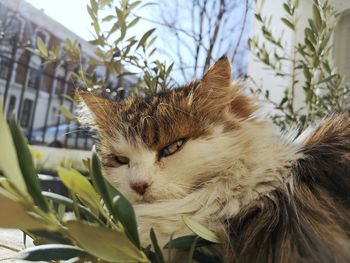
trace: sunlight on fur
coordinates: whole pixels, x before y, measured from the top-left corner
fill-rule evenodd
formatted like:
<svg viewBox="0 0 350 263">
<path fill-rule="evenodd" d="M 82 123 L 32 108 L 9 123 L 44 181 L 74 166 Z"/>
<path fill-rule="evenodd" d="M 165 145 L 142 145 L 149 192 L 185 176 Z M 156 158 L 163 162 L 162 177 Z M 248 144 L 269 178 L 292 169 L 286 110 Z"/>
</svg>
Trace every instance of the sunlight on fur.
<svg viewBox="0 0 350 263">
<path fill-rule="evenodd" d="M 222 58 L 212 66 L 200 81 L 194 81 L 177 89 L 151 97 L 132 97 L 117 103 L 86 93 L 78 93 L 82 100 L 81 121 L 95 127 L 100 135 L 98 151 L 102 160 L 104 174 L 134 205 L 140 228 L 140 233 L 143 244 L 149 244 L 149 229 L 153 227 L 162 246 L 168 241 L 171 234 L 175 237 L 191 233 L 180 219 L 183 214 L 189 216 L 218 233 L 222 238 L 224 245 L 220 256 L 224 262 L 314 262 L 346 262 L 350 258 L 349 225 L 349 186 L 350 127 L 348 114 L 336 116 L 328 120 L 318 128 L 296 142 L 291 142 L 276 132 L 269 121 L 259 118 L 255 100 L 245 94 L 239 84 L 231 82 L 231 68 L 227 58 Z"/>
</svg>

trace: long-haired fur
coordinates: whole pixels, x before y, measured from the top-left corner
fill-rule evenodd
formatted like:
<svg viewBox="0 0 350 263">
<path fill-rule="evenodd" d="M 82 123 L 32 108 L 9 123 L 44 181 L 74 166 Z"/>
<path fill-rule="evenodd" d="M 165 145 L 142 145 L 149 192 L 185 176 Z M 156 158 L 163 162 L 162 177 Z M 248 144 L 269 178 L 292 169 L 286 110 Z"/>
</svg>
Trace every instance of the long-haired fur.
<svg viewBox="0 0 350 263">
<path fill-rule="evenodd" d="M 138 221 L 140 237 L 144 245 L 149 245 L 149 230 L 153 226 L 161 244 L 165 244 L 173 233 L 175 237 L 192 233 L 184 225 L 181 216 L 189 216 L 219 234 L 224 243 L 220 256 L 224 262 L 248 263 L 253 262 L 269 263 L 316 262 L 350 262 L 350 118 L 348 114 L 335 115 L 324 122 L 302 142 L 290 142 L 275 132 L 269 123 L 255 116 L 256 109 L 255 102 L 241 91 L 238 84 L 231 84 L 231 68 L 227 59 L 223 58 L 211 67 L 201 80 L 152 97 L 140 98 L 130 98 L 122 102 L 114 103 L 87 93 L 80 94 L 87 112 L 88 122 L 96 125 L 101 137 L 99 152 L 102 159 L 104 175 L 133 203 Z M 159 151 L 181 139 L 185 141 L 181 149 L 169 157 L 162 158 Z M 134 191 L 132 185 L 142 182 L 148 185 L 147 191 L 141 194 Z M 130 161 L 126 166 L 115 161 L 115 155 L 126 156 Z"/>
<path fill-rule="evenodd" d="M 322 262 L 326 263 L 335 262 L 350 262 L 350 126 L 350 119 L 348 114 L 341 114 L 327 120 L 314 131 L 307 139 L 299 151 L 304 155 L 291 166 L 292 180 L 288 183 L 272 191 L 268 194 L 249 204 L 232 219 L 227 220 L 227 230 L 229 234 L 226 250 L 226 262 L 238 262 L 242 263 L 259 262 Z"/>
</svg>

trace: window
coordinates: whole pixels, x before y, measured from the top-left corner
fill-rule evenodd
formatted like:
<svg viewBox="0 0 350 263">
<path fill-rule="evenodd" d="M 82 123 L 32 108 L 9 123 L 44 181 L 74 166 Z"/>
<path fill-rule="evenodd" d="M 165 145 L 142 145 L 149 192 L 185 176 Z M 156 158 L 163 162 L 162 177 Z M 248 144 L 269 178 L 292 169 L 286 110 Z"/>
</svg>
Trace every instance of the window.
<svg viewBox="0 0 350 263">
<path fill-rule="evenodd" d="M 56 77 L 56 81 L 55 94 L 60 96 L 60 95 L 64 94 L 66 80 L 65 82 L 65 70 L 61 67 L 57 69 Z"/>
<path fill-rule="evenodd" d="M 10 71 L 11 67 L 11 60 L 8 58 L 4 57 L 0 57 L 0 79 L 4 79 L 6 80 Z"/>
<path fill-rule="evenodd" d="M 29 126 L 29 123 L 31 118 L 33 105 L 33 101 L 28 99 L 25 99 L 23 104 L 23 108 L 20 122 L 21 126 L 25 128 Z"/>
<path fill-rule="evenodd" d="M 39 88 L 40 90 L 39 84 L 40 86 L 40 71 L 38 69 L 34 68 L 30 68 L 29 72 L 28 83 L 28 88 L 34 89 Z"/>
<path fill-rule="evenodd" d="M 37 56 L 33 55 L 31 58 L 29 65 L 28 78 L 27 87 L 33 89 L 40 89 L 41 81 L 41 68 L 40 70 L 41 59 Z"/>
<path fill-rule="evenodd" d="M 55 93 L 56 95 L 60 95 L 64 94 L 65 82 L 64 78 L 62 77 L 58 77 L 57 79 Z"/>
<path fill-rule="evenodd" d="M 10 118 L 13 111 L 15 110 L 16 106 L 16 98 L 15 96 L 11 96 L 9 102 L 7 112 L 7 119 L 9 119 Z"/>
<path fill-rule="evenodd" d="M 347 81 L 350 81 L 350 52 L 348 52 L 348 44 L 350 41 L 350 12 L 346 12 L 341 15 L 338 23 L 336 27 L 334 38 L 334 54 L 336 66 L 337 66 L 340 73 L 346 77 Z"/>
<path fill-rule="evenodd" d="M 21 20 L 13 15 L 8 17 L 8 21 L 5 34 L 7 38 L 18 37 L 19 40 L 21 38 L 20 33 L 21 35 L 22 22 Z"/>
</svg>

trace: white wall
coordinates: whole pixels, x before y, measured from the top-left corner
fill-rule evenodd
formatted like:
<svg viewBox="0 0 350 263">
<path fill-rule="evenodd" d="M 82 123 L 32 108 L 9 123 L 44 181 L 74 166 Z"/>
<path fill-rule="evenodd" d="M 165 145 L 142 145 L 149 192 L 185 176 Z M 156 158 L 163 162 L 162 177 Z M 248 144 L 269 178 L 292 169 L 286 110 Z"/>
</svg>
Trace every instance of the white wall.
<svg viewBox="0 0 350 263">
<path fill-rule="evenodd" d="M 282 96 L 283 92 L 282 86 L 286 85 L 285 80 L 282 79 L 275 76 L 273 72 L 267 69 L 265 65 L 257 60 L 251 52 L 249 55 L 248 71 L 248 75 L 254 79 L 258 86 L 271 91 L 270 93 L 271 99 L 276 100 Z M 283 13 L 283 8 L 281 3 L 276 3 L 281 1 L 271 0 L 267 0 L 262 10 L 262 13 L 267 16 L 272 15 L 272 26 L 273 34 L 279 35 L 282 31 L 284 27 L 280 21 L 280 14 Z M 261 30 L 260 22 L 254 19 L 252 34 L 259 37 L 259 41 L 263 39 L 263 36 Z M 287 44 L 285 48 L 286 52 L 290 54 L 290 44 L 293 43 L 293 35 L 290 31 L 286 31 L 284 37 L 284 42 Z M 266 43 L 267 48 L 271 48 L 272 44 Z M 284 67 L 288 68 L 289 64 Z"/>
<path fill-rule="evenodd" d="M 287 53 L 291 54 L 291 48 L 295 43 L 302 42 L 304 38 L 304 29 L 308 23 L 308 19 L 312 16 L 312 0 L 303 0 L 299 1 L 299 6 L 297 15 L 299 19 L 295 33 L 287 29 L 280 20 L 280 17 L 285 14 L 282 5 L 285 0 L 266 0 L 263 10 L 263 14 L 273 16 L 272 23 L 271 23 L 273 31 L 278 35 L 285 29 L 284 40 L 286 44 L 285 49 Z M 271 99 L 278 101 L 283 94 L 283 87 L 290 85 L 287 81 L 273 75 L 262 63 L 258 62 L 254 56 L 250 53 L 248 69 L 248 75 L 252 77 L 255 81 L 265 89 L 269 89 Z M 338 14 L 340 14 L 346 10 L 350 9 L 350 0 L 334 0 L 334 6 Z M 301 85 L 298 85 L 296 91 L 296 106 L 302 105 L 304 99 Z M 259 22 L 255 20 L 253 23 L 252 35 L 258 35 L 260 39 L 263 39 Z M 291 68 L 289 64 L 285 63 L 285 67 L 288 72 L 291 72 Z M 302 83 L 304 79 L 302 75 L 298 76 L 298 80 Z M 267 48 L 272 46 L 268 43 L 266 43 Z"/>
</svg>

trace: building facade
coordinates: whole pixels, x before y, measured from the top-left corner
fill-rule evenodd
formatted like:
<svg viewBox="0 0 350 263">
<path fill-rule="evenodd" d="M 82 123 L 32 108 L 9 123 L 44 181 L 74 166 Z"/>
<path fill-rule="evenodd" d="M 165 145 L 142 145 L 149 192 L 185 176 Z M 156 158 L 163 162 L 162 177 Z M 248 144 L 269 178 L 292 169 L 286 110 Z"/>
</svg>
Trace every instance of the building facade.
<svg viewBox="0 0 350 263">
<path fill-rule="evenodd" d="M 26 49 L 27 47 L 36 48 L 36 40 L 39 36 L 44 42 L 49 49 L 61 48 L 63 57 L 64 55 L 62 48 L 64 40 L 68 38 L 78 41 L 81 44 L 84 56 L 89 57 L 94 56 L 94 48 L 84 40 L 79 37 L 48 16 L 41 10 L 39 10 L 23 0 L 1 0 L 0 6 L 0 97 L 4 97 L 5 108 L 4 111 L 7 116 L 13 111 L 17 111 L 19 120 L 23 128 L 36 129 L 55 124 L 58 120 L 58 113 L 61 103 L 70 109 L 72 107 L 71 103 L 62 97 L 63 94 L 69 96 L 73 95 L 74 89 L 74 84 L 69 75 L 69 69 L 52 64 L 46 65 L 43 64 L 41 58 L 30 52 Z"/>
</svg>

